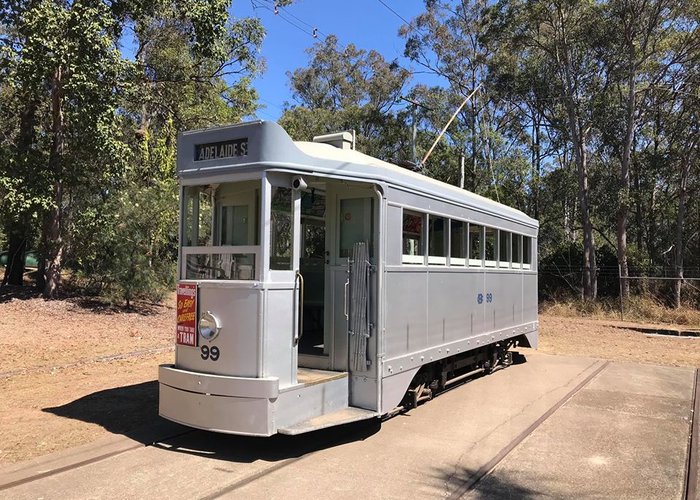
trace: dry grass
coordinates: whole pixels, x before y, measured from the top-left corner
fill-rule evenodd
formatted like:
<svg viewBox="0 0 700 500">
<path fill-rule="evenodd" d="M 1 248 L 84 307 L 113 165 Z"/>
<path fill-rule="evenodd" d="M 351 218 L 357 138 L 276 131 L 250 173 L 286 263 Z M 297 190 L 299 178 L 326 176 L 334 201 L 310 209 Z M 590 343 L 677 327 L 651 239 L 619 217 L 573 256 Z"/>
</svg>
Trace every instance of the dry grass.
<svg viewBox="0 0 700 500">
<path fill-rule="evenodd" d="M 682 325 L 689 328 L 700 328 L 700 310 L 685 306 L 678 309 L 669 308 L 653 299 L 644 297 L 632 297 L 624 304 L 624 320 L 647 323 L 674 325 Z M 595 302 L 578 300 L 562 301 L 553 301 L 540 304 L 540 313 L 552 316 L 572 318 L 579 318 L 584 317 L 592 319 L 620 320 L 620 305 L 618 300 L 603 299 Z"/>
</svg>

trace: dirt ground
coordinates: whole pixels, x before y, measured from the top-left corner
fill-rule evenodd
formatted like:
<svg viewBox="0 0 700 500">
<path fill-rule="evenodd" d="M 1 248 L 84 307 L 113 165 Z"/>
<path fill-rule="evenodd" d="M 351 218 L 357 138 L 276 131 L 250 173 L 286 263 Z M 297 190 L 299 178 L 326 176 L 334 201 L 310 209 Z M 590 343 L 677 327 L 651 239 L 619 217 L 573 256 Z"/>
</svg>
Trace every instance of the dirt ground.
<svg viewBox="0 0 700 500">
<path fill-rule="evenodd" d="M 115 434 L 128 434 L 157 418 L 157 365 L 173 361 L 174 319 L 174 294 L 163 306 L 143 306 L 137 311 L 129 312 L 75 299 L 53 301 L 31 298 L 0 297 L 0 393 L 3 399 L 0 408 L 0 466 L 21 461 L 94 441 Z M 609 359 L 678 366 L 700 366 L 700 338 L 650 337 L 608 321 L 541 315 L 540 350 L 547 353 L 590 356 Z"/>
</svg>

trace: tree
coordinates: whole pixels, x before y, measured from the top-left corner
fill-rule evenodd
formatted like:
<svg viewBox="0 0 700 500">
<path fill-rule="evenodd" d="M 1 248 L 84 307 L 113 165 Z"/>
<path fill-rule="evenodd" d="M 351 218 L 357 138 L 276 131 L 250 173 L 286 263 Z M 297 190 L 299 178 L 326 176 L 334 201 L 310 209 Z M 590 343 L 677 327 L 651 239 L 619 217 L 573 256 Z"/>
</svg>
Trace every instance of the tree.
<svg viewBox="0 0 700 500">
<path fill-rule="evenodd" d="M 40 284 L 46 297 L 52 298 L 57 294 L 65 248 L 65 229 L 68 216 L 66 196 L 72 188 L 89 179 L 100 178 L 105 174 L 104 165 L 111 166 L 119 163 L 118 133 L 114 111 L 117 103 L 116 94 L 113 89 L 118 86 L 126 64 L 119 55 L 112 33 L 117 29 L 114 17 L 105 3 L 96 1 L 16 2 L 4 13 L 11 24 L 10 36 L 4 47 L 10 54 L 10 84 L 21 99 L 20 115 L 25 123 L 18 128 L 20 136 L 35 134 L 43 140 L 28 139 L 32 149 L 38 147 L 40 154 L 31 155 L 36 162 L 25 166 L 19 177 L 37 184 L 41 209 L 41 241 Z M 27 148 L 23 145 L 18 148 L 14 157 L 14 164 L 27 163 Z"/>
<path fill-rule="evenodd" d="M 408 139 L 404 125 L 404 116 L 396 113 L 397 103 L 410 74 L 394 62 L 388 62 L 377 52 L 360 50 L 351 44 L 341 49 L 338 45 L 337 38 L 331 35 L 308 50 L 311 59 L 309 67 L 298 69 L 288 75 L 296 105 L 288 105 L 279 123 L 288 130 L 291 136 L 299 140 L 310 140 L 316 135 L 352 129 L 357 131 L 358 148 L 366 153 L 382 158 L 399 160 L 404 159 L 408 148 L 404 147 Z"/>
<path fill-rule="evenodd" d="M 145 1 L 119 0 L 107 3 L 98 0 L 54 1 L 17 0 L 0 7 L 0 25 L 6 27 L 0 39 L 3 85 L 3 104 L 10 103 L 16 119 L 3 126 L 3 147 L 0 151 L 8 160 L 0 169 L 0 188 L 6 196 L 0 209 L 17 217 L 5 219 L 17 227 L 28 228 L 27 218 L 39 217 L 42 257 L 39 284 L 47 297 L 55 297 L 60 283 L 61 270 L 66 260 L 84 264 L 99 253 L 87 256 L 84 249 L 93 248 L 86 239 L 75 245 L 79 222 L 108 217 L 127 209 L 133 199 L 148 199 L 147 190 L 174 204 L 174 198 L 158 194 L 160 190 L 174 190 L 173 178 L 174 166 L 167 155 L 161 155 L 165 165 L 151 162 L 154 147 L 174 149 L 177 130 L 233 122 L 254 111 L 256 97 L 249 80 L 258 70 L 257 52 L 264 33 L 258 21 L 245 19 L 229 22 L 230 0 L 149 0 Z M 118 50 L 125 28 L 135 33 L 137 45 L 136 59 L 127 58 Z M 151 207 L 158 213 L 169 213 L 174 226 L 172 211 Z M 158 227 L 157 216 L 149 222 Z M 104 231 L 105 225 L 92 226 Z M 22 233 L 13 239 L 22 241 Z"/>
</svg>

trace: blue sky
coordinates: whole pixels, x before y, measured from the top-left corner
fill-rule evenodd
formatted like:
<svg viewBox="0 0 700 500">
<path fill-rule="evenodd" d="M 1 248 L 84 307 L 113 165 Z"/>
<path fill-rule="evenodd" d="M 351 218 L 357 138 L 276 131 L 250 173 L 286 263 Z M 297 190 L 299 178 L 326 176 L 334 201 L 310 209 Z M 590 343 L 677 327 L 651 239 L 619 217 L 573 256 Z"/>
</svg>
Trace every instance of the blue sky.
<svg viewBox="0 0 700 500">
<path fill-rule="evenodd" d="M 398 59 L 402 66 L 411 69 L 411 63 L 403 57 L 404 41 L 398 35 L 398 31 L 403 22 L 398 16 L 410 20 L 423 10 L 423 0 L 382 0 L 398 14 L 395 14 L 378 0 L 352 0 L 348 1 L 328 0 L 296 0 L 292 5 L 279 9 L 277 16 L 273 12 L 273 0 L 234 0 L 232 14 L 236 17 L 260 17 L 267 33 L 261 55 L 266 59 L 267 69 L 263 75 L 255 80 L 254 85 L 259 93 L 261 104 L 265 106 L 258 114 L 260 119 L 275 120 L 281 115 L 284 101 L 293 101 L 286 73 L 307 65 L 309 58 L 305 51 L 317 41 L 311 35 L 313 28 L 317 29 L 319 39 L 332 34 L 337 36 L 340 44 L 345 45 L 352 43 L 360 48 L 377 50 L 388 60 Z M 415 83 L 419 80 L 415 78 L 411 83 Z"/>
</svg>

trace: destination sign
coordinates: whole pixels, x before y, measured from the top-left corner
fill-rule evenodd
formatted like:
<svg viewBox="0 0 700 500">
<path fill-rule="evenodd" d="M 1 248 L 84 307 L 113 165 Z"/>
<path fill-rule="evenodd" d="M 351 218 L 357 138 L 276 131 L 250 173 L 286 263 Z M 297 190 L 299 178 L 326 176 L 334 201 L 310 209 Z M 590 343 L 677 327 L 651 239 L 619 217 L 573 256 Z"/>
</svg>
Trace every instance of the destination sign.
<svg viewBox="0 0 700 500">
<path fill-rule="evenodd" d="M 199 161 L 242 157 L 247 156 L 248 152 L 248 138 L 242 138 L 233 140 L 211 143 L 195 145 L 195 153 L 194 160 Z"/>
</svg>

